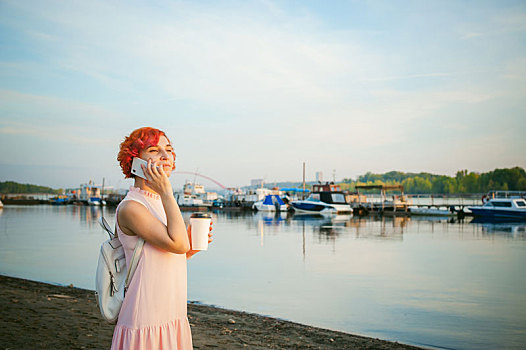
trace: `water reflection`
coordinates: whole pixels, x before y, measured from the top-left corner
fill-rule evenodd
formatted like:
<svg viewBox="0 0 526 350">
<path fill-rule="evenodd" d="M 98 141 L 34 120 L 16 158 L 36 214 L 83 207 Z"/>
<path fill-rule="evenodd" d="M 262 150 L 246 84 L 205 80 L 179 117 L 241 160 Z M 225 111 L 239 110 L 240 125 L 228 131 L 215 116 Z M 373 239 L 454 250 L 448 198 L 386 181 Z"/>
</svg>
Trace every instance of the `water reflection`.
<svg viewBox="0 0 526 350">
<path fill-rule="evenodd" d="M 526 239 L 526 222 L 512 221 L 499 221 L 476 218 L 462 218 L 441 216 L 373 216 L 363 217 L 348 215 L 297 214 L 289 213 L 271 213 L 259 212 L 254 214 L 248 213 L 231 215 L 227 214 L 230 218 L 236 218 L 247 223 L 250 230 L 254 229 L 261 238 L 261 245 L 265 245 L 263 239 L 265 235 L 275 235 L 281 231 L 280 227 L 294 229 L 301 228 L 302 235 L 309 232 L 314 234 L 319 244 L 347 237 L 353 232 L 353 238 L 360 239 L 390 240 L 403 241 L 404 233 L 410 225 L 415 225 L 419 228 L 423 228 L 431 233 L 442 233 L 450 231 L 451 227 L 455 226 L 455 231 L 471 233 L 476 236 L 500 233 L 508 233 L 512 238 L 522 240 Z"/>
<path fill-rule="evenodd" d="M 229 221 L 233 220 L 244 221 L 243 219 L 248 217 L 252 217 L 254 215 L 253 212 L 248 211 L 226 210 L 220 210 L 217 209 L 213 210 L 213 214 L 219 215 L 224 218 L 229 219 Z M 183 216 L 189 216 L 191 212 L 183 212 Z"/>
<path fill-rule="evenodd" d="M 253 220 L 259 224 L 260 223 L 267 226 L 278 225 L 285 223 L 290 216 L 290 214 L 286 212 L 275 212 L 277 213 L 269 212 L 258 212 L 252 215 L 253 219 Z"/>
<path fill-rule="evenodd" d="M 69 215 L 80 222 L 82 227 L 89 229 L 95 229 L 99 228 L 98 219 L 103 215 L 112 226 L 114 222 L 115 209 L 111 208 L 95 206 L 80 206 L 74 205 L 72 206 L 64 206 L 62 207 L 58 206 L 53 208 L 67 208 L 66 210 Z M 59 209 L 58 210 L 63 213 L 64 209 Z"/>
<path fill-rule="evenodd" d="M 384 217 L 380 216 L 362 217 L 355 217 L 351 215 L 335 215 L 331 216 L 313 215 L 295 215 L 290 219 L 296 223 L 300 222 L 313 228 L 313 232 L 321 239 L 331 240 L 335 240 L 343 236 L 347 237 L 350 233 L 354 233 L 354 238 L 375 239 L 395 239 L 402 240 L 405 228 L 411 219 L 407 217 Z"/>
<path fill-rule="evenodd" d="M 115 209 L 95 206 L 59 205 L 55 206 L 51 205 L 37 205 L 39 206 L 30 205 L 24 206 L 16 205 L 0 208 L 0 216 L 4 215 L 7 219 L 15 219 L 19 217 L 25 217 L 29 211 L 35 219 L 41 217 L 49 218 L 50 217 L 59 217 L 69 221 L 73 220 L 79 222 L 81 227 L 88 230 L 99 228 L 98 219 L 99 217 L 104 216 L 108 218 L 108 222 L 114 222 Z M 7 225 L 7 221 L 5 221 L 3 225 Z"/>
<path fill-rule="evenodd" d="M 499 220 L 484 218 L 473 218 L 470 223 L 480 227 L 483 234 L 509 234 L 513 238 L 522 240 L 526 239 L 526 222 L 522 221 L 513 221 Z"/>
</svg>

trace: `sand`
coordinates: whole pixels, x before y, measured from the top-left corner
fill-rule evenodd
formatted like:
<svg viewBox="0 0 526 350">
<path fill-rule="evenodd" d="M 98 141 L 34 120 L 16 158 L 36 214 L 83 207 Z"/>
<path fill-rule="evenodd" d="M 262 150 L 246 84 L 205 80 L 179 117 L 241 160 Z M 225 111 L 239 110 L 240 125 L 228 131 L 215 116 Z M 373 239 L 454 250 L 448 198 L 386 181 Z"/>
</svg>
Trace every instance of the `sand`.
<svg viewBox="0 0 526 350">
<path fill-rule="evenodd" d="M 70 287 L 59 286 L 4 276 L 0 276 L 0 349 L 109 349 L 113 332 L 113 325 L 109 324 L 100 317 L 94 291 Z M 189 303 L 188 308 L 188 315 L 192 330 L 194 349 L 419 349 L 412 346 L 318 328 L 258 315 Z"/>
</svg>

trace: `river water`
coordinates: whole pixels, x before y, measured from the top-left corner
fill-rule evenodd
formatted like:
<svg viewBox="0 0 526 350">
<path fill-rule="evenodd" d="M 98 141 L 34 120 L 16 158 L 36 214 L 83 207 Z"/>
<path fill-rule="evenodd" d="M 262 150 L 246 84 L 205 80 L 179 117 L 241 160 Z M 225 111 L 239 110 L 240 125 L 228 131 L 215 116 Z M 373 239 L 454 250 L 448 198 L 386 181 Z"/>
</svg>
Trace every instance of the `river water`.
<svg viewBox="0 0 526 350">
<path fill-rule="evenodd" d="M 215 238 L 208 251 L 199 253 L 188 262 L 188 290 L 189 300 L 227 308 L 272 316 L 310 325 L 422 346 L 453 349 L 520 349 L 526 341 L 526 223 L 477 223 L 468 218 L 463 221 L 447 218 L 424 218 L 328 216 L 268 215 L 263 214 L 215 213 L 213 217 Z M 42 205 L 38 206 L 7 206 L 0 210 L 0 274 L 35 280 L 94 289 L 94 279 L 100 244 L 108 236 L 98 227 L 97 219 L 102 213 L 113 226 L 115 209 L 91 207 Z"/>
</svg>

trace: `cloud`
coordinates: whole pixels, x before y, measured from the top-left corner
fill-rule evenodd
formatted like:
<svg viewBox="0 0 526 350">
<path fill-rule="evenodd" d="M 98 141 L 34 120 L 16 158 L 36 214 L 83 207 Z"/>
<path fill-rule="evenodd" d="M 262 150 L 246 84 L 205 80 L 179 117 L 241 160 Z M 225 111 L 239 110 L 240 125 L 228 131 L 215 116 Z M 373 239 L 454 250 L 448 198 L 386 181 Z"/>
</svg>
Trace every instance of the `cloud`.
<svg viewBox="0 0 526 350">
<path fill-rule="evenodd" d="M 504 6 L 501 8 L 497 8 L 492 11 L 487 11 L 487 9 L 479 9 L 485 18 L 482 20 L 478 16 L 477 21 L 473 21 L 462 23 L 462 30 L 461 39 L 485 39 L 489 37 L 498 37 L 503 38 L 526 31 L 526 10 L 523 8 L 507 8 Z"/>
<path fill-rule="evenodd" d="M 82 129 L 89 128 L 96 125 L 98 129 L 102 125 L 110 125 L 124 119 L 124 116 L 116 112 L 97 105 L 50 96 L 29 94 L 7 90 L 0 90 L 0 117 L 0 122 L 16 121 L 18 123 L 24 123 L 28 126 L 50 127 L 48 126 L 59 127 L 67 125 L 74 128 Z"/>
<path fill-rule="evenodd" d="M 316 33 L 315 25 L 307 20 L 283 16 L 274 24 L 270 18 L 276 9 L 254 18 L 253 10 L 224 11 L 183 4 L 169 6 L 167 14 L 155 13 L 151 16 L 139 16 L 140 9 L 131 7 L 119 8 L 103 3 L 92 2 L 85 10 L 67 8 L 60 10 L 47 5 L 40 15 L 62 28 L 65 34 L 61 38 L 61 47 L 51 47 L 51 51 L 61 52 L 57 64 L 66 70 L 82 73 L 97 80 L 111 89 L 118 89 L 135 82 L 149 89 L 153 88 L 168 98 L 185 99 L 204 103 L 235 114 L 235 106 L 240 102 L 253 113 L 272 105 L 286 108 L 290 105 L 319 103 L 339 97 L 339 89 L 346 79 L 361 76 L 365 67 L 374 65 L 375 59 L 359 46 L 335 40 L 330 37 Z M 113 16 L 118 11 L 119 17 Z"/>
<path fill-rule="evenodd" d="M 526 56 L 524 56 L 519 58 L 512 60 L 504 67 L 504 71 L 502 75 L 503 78 L 515 81 L 519 81 L 523 83 L 526 81 Z M 524 88 L 524 85 L 521 86 Z M 523 90 L 525 89 L 520 89 Z"/>
<path fill-rule="evenodd" d="M 392 76 L 373 78 L 368 78 L 362 79 L 365 81 L 382 81 L 401 80 L 410 79 L 431 78 L 448 77 L 452 75 L 448 73 L 422 73 L 420 74 L 413 74 L 397 76 Z"/>
<path fill-rule="evenodd" d="M 523 8 L 522 10 L 515 9 L 512 11 L 507 11 L 504 13 L 499 14 L 494 17 L 492 21 L 497 27 L 497 31 L 501 33 L 508 33 L 521 32 L 526 31 L 526 13 Z"/>
<path fill-rule="evenodd" d="M 476 32 L 469 32 L 462 35 L 462 39 L 470 39 L 484 36 L 484 33 Z"/>
<path fill-rule="evenodd" d="M 86 135 L 84 130 L 70 125 L 66 125 L 62 126 L 58 125 L 47 125 L 35 126 L 25 123 L 7 122 L 9 123 L 0 126 L 0 134 L 17 136 L 24 139 L 27 136 L 32 137 L 36 137 L 43 140 L 51 140 L 56 141 L 58 137 L 63 142 L 88 145 L 93 144 L 104 144 L 108 140 L 92 135 Z"/>
</svg>

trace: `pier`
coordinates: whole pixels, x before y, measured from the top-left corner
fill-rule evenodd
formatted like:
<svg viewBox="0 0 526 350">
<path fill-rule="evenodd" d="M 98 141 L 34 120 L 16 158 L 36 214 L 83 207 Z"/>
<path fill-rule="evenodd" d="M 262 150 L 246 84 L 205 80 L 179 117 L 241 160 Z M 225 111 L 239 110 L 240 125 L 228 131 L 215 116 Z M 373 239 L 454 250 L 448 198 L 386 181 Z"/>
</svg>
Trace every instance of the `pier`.
<svg viewBox="0 0 526 350">
<path fill-rule="evenodd" d="M 389 215 L 454 215 L 463 216 L 470 214 L 465 209 L 470 206 L 482 205 L 483 194 L 405 194 L 403 185 L 356 185 L 356 192 L 347 195 L 347 199 L 354 211 L 355 215 L 363 216 L 372 212 Z M 380 193 L 364 194 L 363 191 L 372 191 L 380 191 Z M 395 192 L 389 195 L 388 192 Z"/>
<path fill-rule="evenodd" d="M 403 185 L 356 185 L 356 192 L 345 192 L 346 201 L 352 206 L 354 216 L 363 216 L 371 214 L 393 216 L 409 216 L 414 215 L 437 216 L 456 216 L 461 217 L 472 215 L 468 207 L 482 205 L 485 198 L 489 198 L 493 195 L 497 197 L 504 196 L 502 191 L 488 194 L 405 194 Z M 9 205 L 47 204 L 100 205 L 115 207 L 124 198 L 125 194 L 119 191 L 106 194 L 101 190 L 105 187 L 91 183 L 83 186 L 84 191 L 80 190 L 71 191 L 68 195 L 46 194 L 5 194 L 0 197 L 4 204 Z M 253 211 L 253 204 L 266 193 L 273 193 L 283 195 L 277 188 L 271 189 L 260 188 L 254 190 L 242 191 L 231 191 L 228 197 L 218 199 L 217 194 L 214 201 L 202 201 L 200 205 L 195 204 L 191 205 L 183 201 L 178 201 L 182 211 Z M 100 202 L 89 200 L 93 198 L 100 198 Z M 182 193 L 174 193 L 175 197 L 182 196 Z M 294 200 L 295 194 L 291 197 L 286 200 Z M 523 197 L 524 191 L 517 194 Z M 203 190 L 201 195 L 209 194 Z M 512 193 L 507 190 L 506 195 Z M 288 190 L 285 195 L 290 195 Z"/>
</svg>

